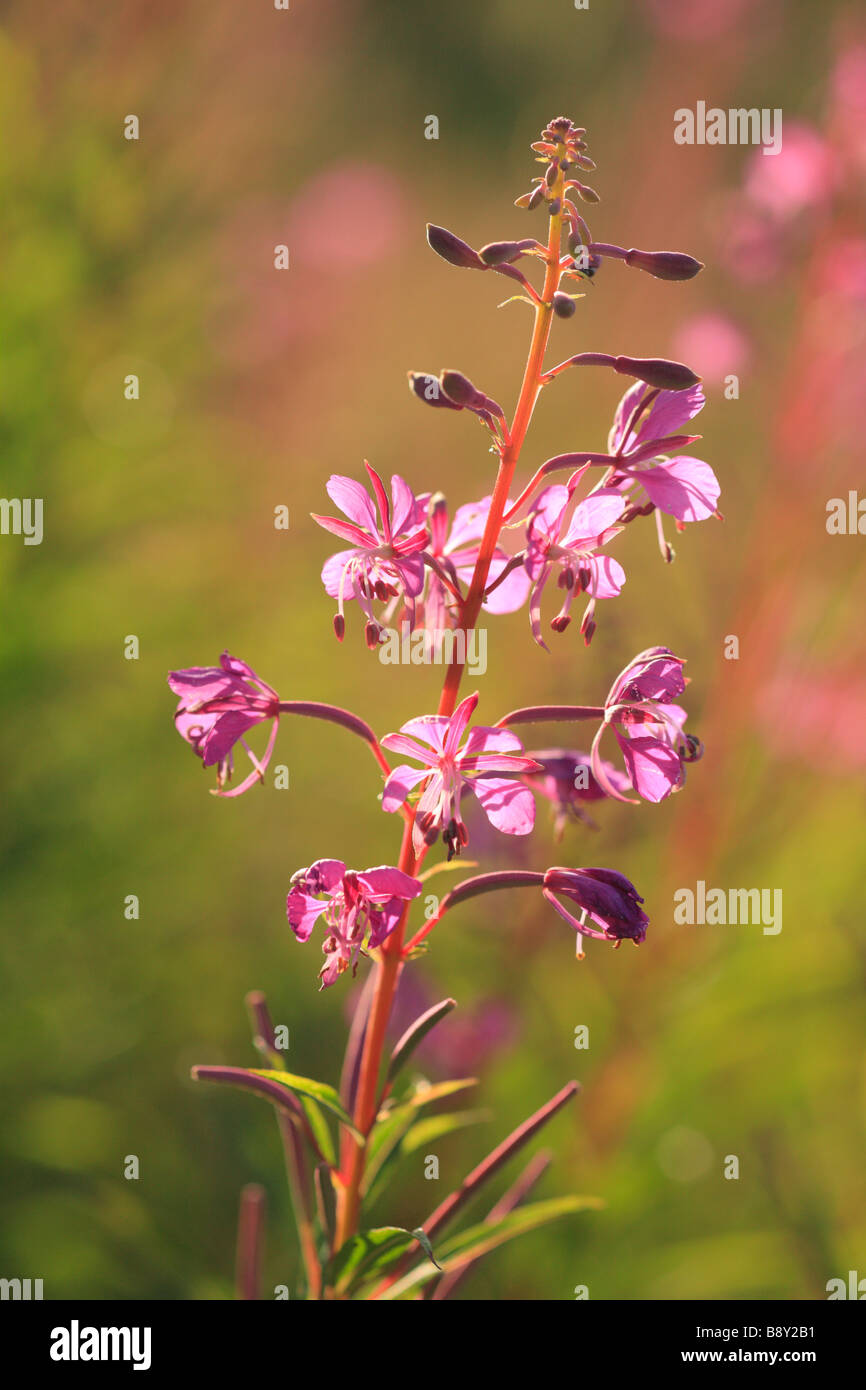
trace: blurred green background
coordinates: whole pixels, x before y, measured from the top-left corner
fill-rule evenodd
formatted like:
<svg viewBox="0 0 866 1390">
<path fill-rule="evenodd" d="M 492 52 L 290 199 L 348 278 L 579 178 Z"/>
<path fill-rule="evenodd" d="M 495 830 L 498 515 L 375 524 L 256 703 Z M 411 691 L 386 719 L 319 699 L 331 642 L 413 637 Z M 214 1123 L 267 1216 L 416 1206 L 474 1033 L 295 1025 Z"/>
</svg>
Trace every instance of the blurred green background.
<svg viewBox="0 0 866 1390">
<path fill-rule="evenodd" d="M 291 784 L 223 803 L 172 725 L 167 669 L 214 662 L 224 647 L 251 663 L 285 697 L 345 702 L 384 733 L 436 703 L 437 671 L 383 667 L 365 649 L 357 620 L 338 648 L 318 570 L 335 545 L 310 521 L 330 471 L 359 475 L 363 458 L 459 505 L 489 491 L 494 463 L 472 421 L 426 413 L 406 392 L 405 371 L 457 366 L 507 406 L 516 399 L 530 319 L 497 279 L 459 274 L 428 252 L 424 221 L 442 222 L 474 245 L 538 230 L 513 204 L 534 171 L 527 145 L 560 112 L 587 126 L 602 202 L 590 220 L 597 239 L 690 251 L 708 263 L 697 282 L 668 286 L 608 261 L 570 322 L 554 326 L 553 361 L 582 349 L 686 357 L 707 377 L 703 454 L 719 474 L 725 520 L 689 528 L 666 569 L 650 526 L 631 528 L 616 548 L 630 578 L 620 601 L 606 604 L 588 653 L 573 628 L 545 655 L 532 645 L 525 612 L 492 622 L 479 716 L 546 699 L 596 702 L 634 651 L 661 642 L 688 657 L 690 725 L 708 745 L 683 794 L 660 807 L 601 806 L 598 833 L 572 826 L 556 848 L 544 805 L 531 843 L 505 845 L 519 864 L 605 863 L 625 871 L 644 893 L 653 928 L 640 951 L 593 945 L 578 965 L 569 931 L 535 902 L 479 900 L 449 917 L 413 974 L 419 993 L 459 1000 L 429 1074 L 478 1074 L 491 1122 L 440 1142 L 441 1181 L 426 1183 L 416 1154 L 374 1217 L 413 1227 L 491 1146 L 574 1075 L 584 1093 L 547 1133 L 555 1158 L 540 1191 L 598 1193 L 608 1205 L 489 1256 L 461 1289 L 462 1298 L 569 1299 L 580 1283 L 596 1298 L 822 1298 L 828 1278 L 866 1271 L 863 856 L 864 700 L 863 537 L 826 535 L 825 503 L 862 483 L 866 50 L 847 6 L 759 0 L 494 3 L 292 0 L 290 10 L 198 0 L 60 0 L 50 11 L 8 3 L 0 30 L 3 204 L 3 494 L 45 498 L 44 544 L 0 537 L 4 799 L 0 1275 L 44 1278 L 46 1297 L 230 1298 L 238 1189 L 261 1181 L 270 1202 L 266 1286 L 294 1282 L 298 1264 L 270 1109 L 187 1080 L 192 1062 L 255 1064 L 242 996 L 259 987 L 291 1034 L 290 1068 L 337 1080 L 351 983 L 317 994 L 318 946 L 298 947 L 283 916 L 289 874 L 324 854 L 361 866 L 395 860 L 400 825 L 377 811 L 375 768 L 361 744 L 333 729 L 285 721 L 274 761 L 290 766 Z M 619 394 L 617 379 L 586 373 L 545 392 L 524 454 L 522 476 L 554 452 L 602 447 Z M 675 146 L 673 111 L 697 102 L 783 109 L 786 147 L 776 161 L 748 148 Z M 675 926 L 672 892 L 700 879 L 711 885 L 784 889 L 784 928 Z M 291 270 L 273 270 L 275 244 L 290 245 Z M 135 372 L 142 398 L 124 401 L 123 377 Z M 140 140 L 122 138 L 126 115 L 140 117 Z M 291 508 L 288 533 L 272 526 L 277 505 Z M 740 1180 L 723 1179 L 725 1156 L 739 1156 Z M 589 1025 L 590 1049 L 574 1051 L 576 1025 Z M 140 920 L 124 919 L 126 895 L 140 897 Z M 128 1154 L 140 1157 L 140 1180 L 123 1179 Z M 723 658 L 728 635 L 739 636 L 739 661 Z M 478 827 L 477 847 L 506 862 Z"/>
</svg>

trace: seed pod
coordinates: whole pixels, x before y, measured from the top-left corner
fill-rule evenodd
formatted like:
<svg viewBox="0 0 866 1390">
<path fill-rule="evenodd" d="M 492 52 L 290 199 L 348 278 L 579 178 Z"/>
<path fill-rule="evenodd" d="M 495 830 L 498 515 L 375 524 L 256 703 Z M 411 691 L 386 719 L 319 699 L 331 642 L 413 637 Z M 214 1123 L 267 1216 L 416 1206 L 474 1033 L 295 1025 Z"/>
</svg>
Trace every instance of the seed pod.
<svg viewBox="0 0 866 1390">
<path fill-rule="evenodd" d="M 553 295 L 552 306 L 555 314 L 559 317 L 564 319 L 569 318 L 575 313 L 576 305 L 575 301 L 570 296 L 559 291 Z"/>
<path fill-rule="evenodd" d="M 430 246 L 437 254 L 451 264 L 460 268 L 486 269 L 477 252 L 454 234 L 444 228 L 428 223 L 427 230 L 427 239 Z"/>
<path fill-rule="evenodd" d="M 693 278 L 704 268 L 704 264 L 686 253 L 670 252 L 647 252 L 631 248 L 626 254 L 625 259 L 626 263 L 662 280 L 671 281 L 684 281 Z"/>
<path fill-rule="evenodd" d="M 615 358 L 613 365 L 618 373 L 632 376 L 654 388 L 678 391 L 690 388 L 700 382 L 700 377 L 684 364 L 664 359 L 639 359 L 622 356 Z"/>
</svg>

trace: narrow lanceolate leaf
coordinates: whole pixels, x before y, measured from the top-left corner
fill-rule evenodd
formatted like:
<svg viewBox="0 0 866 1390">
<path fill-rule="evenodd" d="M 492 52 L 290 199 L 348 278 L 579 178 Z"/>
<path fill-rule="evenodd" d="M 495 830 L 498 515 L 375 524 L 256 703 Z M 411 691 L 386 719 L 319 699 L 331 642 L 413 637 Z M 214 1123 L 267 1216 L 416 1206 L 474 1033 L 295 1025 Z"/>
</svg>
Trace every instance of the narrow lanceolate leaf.
<svg viewBox="0 0 866 1390">
<path fill-rule="evenodd" d="M 436 1263 L 429 1240 L 423 1230 L 411 1231 L 405 1228 L 389 1226 L 361 1231 L 351 1237 L 329 1261 L 324 1274 L 325 1285 L 340 1293 L 348 1292 L 361 1280 L 383 1272 L 397 1259 L 415 1244 L 419 1244 L 432 1265 L 431 1274 L 441 1271 L 441 1266 Z"/>
<path fill-rule="evenodd" d="M 433 1143 L 450 1133 L 491 1119 L 491 1112 L 487 1110 L 453 1112 L 429 1117 L 415 1123 L 399 1144 L 400 1156 L 405 1156 Z"/>
<path fill-rule="evenodd" d="M 453 1273 L 509 1240 L 566 1216 L 583 1210 L 599 1209 L 604 1205 L 600 1198 L 574 1195 L 540 1202 L 518 1208 L 496 1224 L 480 1223 L 453 1237 L 437 1248 L 437 1258 L 442 1271 L 446 1274 Z M 421 1265 L 404 1276 L 379 1295 L 383 1301 L 398 1299 L 438 1277 L 436 1269 Z"/>
<path fill-rule="evenodd" d="M 341 1101 L 337 1091 L 334 1087 L 326 1083 L 280 1071 L 262 1071 L 256 1070 L 254 1074 L 285 1087 L 291 1092 L 299 1097 L 308 1097 L 337 1117 L 361 1143 L 364 1139 L 355 1128 Z"/>
<path fill-rule="evenodd" d="M 326 1161 L 333 1169 L 337 1165 L 336 1152 L 331 1131 L 318 1103 L 306 1095 L 299 1093 L 297 1098 L 307 1118 L 312 1133 L 320 1151 Z"/>
<path fill-rule="evenodd" d="M 368 1142 L 366 1166 L 361 1195 L 368 1196 L 372 1194 L 387 1164 L 396 1156 L 402 1142 L 417 1122 L 419 1109 L 477 1084 L 475 1078 L 432 1084 L 419 1084 L 406 1100 L 390 1108 L 386 1107 L 380 1112 Z"/>
<path fill-rule="evenodd" d="M 570 1082 L 549 1101 L 519 1126 L 472 1171 L 458 1188 L 446 1197 L 424 1224 L 424 1228 L 431 1237 L 444 1227 L 490 1178 L 544 1126 L 579 1090 L 577 1082 Z"/>
<path fill-rule="evenodd" d="M 456 1007 L 456 1000 L 448 998 L 433 1006 L 413 1022 L 396 1044 L 389 1063 L 386 1079 L 387 1084 L 391 1082 L 434 1026 Z"/>
</svg>

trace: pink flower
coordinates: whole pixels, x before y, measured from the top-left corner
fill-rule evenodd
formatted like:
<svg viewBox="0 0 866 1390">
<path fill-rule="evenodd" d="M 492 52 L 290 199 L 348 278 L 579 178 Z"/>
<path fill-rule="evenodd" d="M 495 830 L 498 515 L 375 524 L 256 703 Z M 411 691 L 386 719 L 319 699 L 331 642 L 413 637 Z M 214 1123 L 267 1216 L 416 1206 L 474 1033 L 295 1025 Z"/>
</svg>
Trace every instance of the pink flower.
<svg viewBox="0 0 866 1390">
<path fill-rule="evenodd" d="M 350 966 L 356 969 L 358 955 L 380 946 L 398 923 L 405 904 L 422 892 L 420 882 L 394 867 L 383 866 L 361 871 L 348 871 L 343 861 L 323 859 L 293 875 L 286 905 L 289 923 L 299 941 L 307 942 L 319 917 L 323 915 L 327 932 L 323 947 L 326 961 L 320 973 L 323 988 L 332 984 Z"/>
<path fill-rule="evenodd" d="M 332 556 L 323 566 L 322 579 L 327 593 L 338 601 L 335 629 L 341 641 L 345 625 L 343 607 L 346 600 L 356 599 L 367 618 L 367 642 L 373 648 L 378 643 L 380 627 L 371 607 L 374 598 L 385 602 L 403 597 L 409 610 L 410 624 L 414 625 L 414 601 L 424 588 L 424 561 L 421 555 L 430 540 L 419 511 L 418 503 L 407 483 L 399 476 L 392 477 L 390 504 L 380 476 L 365 462 L 376 504 L 361 484 L 347 477 L 333 474 L 327 484 L 328 494 L 349 521 L 312 514 L 319 525 L 351 543 L 354 548 Z"/>
<path fill-rule="evenodd" d="M 618 596 L 626 577 L 621 565 L 609 556 L 594 553 L 622 529 L 615 525 L 626 507 L 623 498 L 618 492 L 601 490 L 580 502 L 567 520 L 573 494 L 566 486 L 555 484 L 544 489 L 537 498 L 527 524 L 526 571 L 533 583 L 529 608 L 532 633 L 537 643 L 547 649 L 541 634 L 541 600 L 544 589 L 555 568 L 559 570 L 559 585 L 566 591 L 562 606 L 550 625 L 554 631 L 563 632 L 570 622 L 570 608 L 575 595 L 585 592 L 589 595 L 589 602 L 583 616 L 581 630 L 588 646 L 595 628 L 593 617 L 596 599 Z"/>
<path fill-rule="evenodd" d="M 219 667 L 186 669 L 169 673 L 168 680 L 170 687 L 180 698 L 175 717 L 176 727 L 206 766 L 217 765 L 218 786 L 214 793 L 229 797 L 240 795 L 256 782 L 262 780 L 273 750 L 277 732 L 280 706 L 279 696 L 247 664 L 223 652 Z M 222 790 L 233 773 L 233 746 L 240 741 L 253 764 L 253 769 L 241 784 L 228 791 Z M 273 723 L 264 756 L 258 760 L 245 742 L 244 735 L 256 725 L 270 719 Z"/>
<path fill-rule="evenodd" d="M 682 673 L 683 660 L 664 647 L 655 647 L 638 654 L 616 678 L 605 702 L 605 717 L 593 742 L 591 754 L 594 776 L 610 796 L 622 801 L 634 801 L 622 794 L 608 777 L 600 753 L 601 739 L 607 727 L 612 727 L 620 747 L 631 784 L 640 797 L 651 802 L 659 802 L 681 787 L 685 779 L 685 764 L 697 760 L 703 751 L 699 740 L 682 732 L 687 713 L 671 700 L 685 691 L 686 680 Z"/>
<path fill-rule="evenodd" d="M 434 842 L 440 830 L 450 859 L 468 843 L 468 833 L 460 815 L 461 796 L 465 790 L 473 791 L 492 825 L 505 834 L 528 835 L 534 824 L 534 800 L 531 792 L 519 781 L 491 776 L 499 771 L 517 774 L 539 769 L 534 760 L 522 755 L 522 743 L 508 730 L 476 726 L 462 742 L 478 700 L 477 692 L 465 698 L 450 717 L 438 714 L 415 718 L 381 740 L 383 746 L 423 764 L 420 770 L 403 764 L 395 768 L 385 784 L 382 806 L 387 813 L 398 811 L 415 785 L 425 783 L 415 811 L 413 842 L 416 853 Z"/>
<path fill-rule="evenodd" d="M 704 407 L 705 397 L 699 384 L 684 391 L 656 390 L 639 381 L 626 392 L 619 404 L 609 438 L 609 452 L 619 457 L 615 475 L 606 484 L 608 488 L 617 487 L 624 491 L 639 484 L 655 508 L 676 518 L 678 523 L 702 520 L 716 514 L 720 487 L 713 471 L 707 463 L 688 455 L 665 457 L 667 441 L 676 444 L 676 433 Z"/>
<path fill-rule="evenodd" d="M 566 922 L 576 930 L 578 956 L 582 955 L 581 938 L 585 936 L 611 941 L 618 947 L 622 940 L 629 939 L 638 944 L 645 940 L 649 919 L 640 905 L 644 900 L 626 877 L 617 871 L 604 868 L 585 868 L 571 869 L 554 867 L 545 872 L 543 895 Z M 576 918 L 557 900 L 556 893 L 564 896 L 580 908 L 580 917 Z M 587 917 L 598 924 L 600 931 L 586 925 Z"/>
<path fill-rule="evenodd" d="M 561 840 L 568 819 L 578 820 L 595 829 L 595 824 L 583 808 L 586 803 L 607 799 L 609 794 L 593 774 L 590 754 L 575 750 L 552 749 L 530 752 L 540 767 L 540 772 L 526 775 L 525 783 L 548 799 L 553 804 L 554 814 L 555 838 Z M 601 767 L 607 783 L 623 793 L 632 787 L 628 777 L 609 762 L 601 759 Z"/>
</svg>

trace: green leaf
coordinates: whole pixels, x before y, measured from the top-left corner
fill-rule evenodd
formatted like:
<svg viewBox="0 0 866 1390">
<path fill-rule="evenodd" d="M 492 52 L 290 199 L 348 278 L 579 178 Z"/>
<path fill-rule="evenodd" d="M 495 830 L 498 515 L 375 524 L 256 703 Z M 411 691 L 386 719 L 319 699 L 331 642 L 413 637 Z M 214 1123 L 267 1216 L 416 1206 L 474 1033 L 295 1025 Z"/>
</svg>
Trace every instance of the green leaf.
<svg viewBox="0 0 866 1390">
<path fill-rule="evenodd" d="M 478 1078 L 465 1078 L 465 1079 L 445 1081 L 431 1084 L 425 1081 L 417 1081 L 411 1094 L 400 1104 L 416 1108 L 422 1107 L 471 1087 L 478 1085 Z"/>
<path fill-rule="evenodd" d="M 429 1240 L 423 1230 L 410 1231 L 405 1228 L 388 1226 L 364 1230 L 351 1237 L 331 1259 L 324 1272 L 324 1284 L 339 1293 L 346 1293 L 361 1280 L 382 1272 L 404 1254 L 417 1241 L 435 1267 L 433 1271 L 440 1268 L 435 1261 Z"/>
<path fill-rule="evenodd" d="M 432 1144 L 445 1135 L 459 1129 L 487 1121 L 491 1118 L 491 1112 L 486 1110 L 454 1112 L 424 1118 L 417 1121 L 403 1139 L 400 1145 L 401 1156 L 409 1154 L 426 1145 Z"/>
<path fill-rule="evenodd" d="M 419 1017 L 400 1038 L 393 1051 L 387 1071 L 386 1082 L 390 1083 L 406 1063 L 412 1054 L 436 1024 L 456 1007 L 456 1000 L 448 998 L 434 1006 Z"/>
<path fill-rule="evenodd" d="M 285 1086 L 299 1097 L 307 1097 L 335 1115 L 359 1142 L 363 1143 L 363 1137 L 353 1125 L 340 1100 L 338 1093 L 334 1087 L 326 1083 L 280 1071 L 256 1070 L 256 1074 Z"/>
<path fill-rule="evenodd" d="M 449 1273 L 462 1268 L 489 1251 L 520 1235 L 541 1227 L 566 1215 L 589 1209 L 599 1209 L 604 1205 L 600 1198 L 573 1195 L 534 1203 L 514 1210 L 500 1221 L 493 1223 L 482 1222 L 460 1233 L 441 1245 L 438 1251 L 439 1264 L 443 1272 Z M 382 1294 L 381 1299 L 387 1301 L 398 1299 L 436 1277 L 436 1271 L 421 1265 L 409 1272 Z"/>
<path fill-rule="evenodd" d="M 308 1096 L 298 1093 L 298 1099 L 304 1111 L 315 1139 L 322 1155 L 331 1168 L 336 1167 L 337 1161 L 336 1152 L 330 1128 L 317 1102 Z"/>
</svg>

